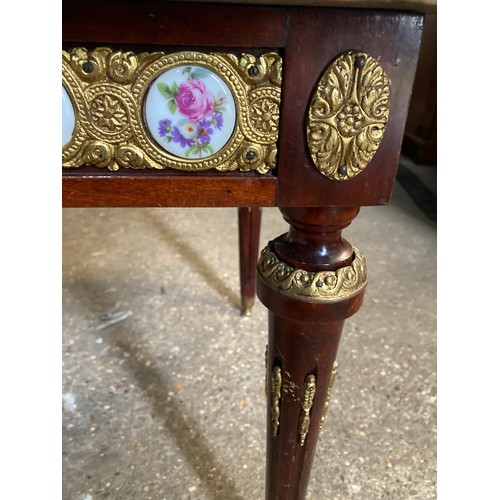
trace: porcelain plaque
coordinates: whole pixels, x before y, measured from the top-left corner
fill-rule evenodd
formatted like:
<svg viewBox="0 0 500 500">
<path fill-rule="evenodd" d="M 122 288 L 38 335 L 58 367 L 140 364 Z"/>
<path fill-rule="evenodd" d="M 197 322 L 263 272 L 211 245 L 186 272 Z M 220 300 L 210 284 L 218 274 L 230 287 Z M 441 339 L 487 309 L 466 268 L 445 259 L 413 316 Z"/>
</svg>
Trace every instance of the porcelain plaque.
<svg viewBox="0 0 500 500">
<path fill-rule="evenodd" d="M 62 89 L 62 148 L 69 142 L 73 135 L 76 121 L 74 108 L 68 93 L 63 84 Z"/>
<path fill-rule="evenodd" d="M 236 108 L 234 99 L 228 85 L 217 75 L 204 67 L 183 65 L 168 70 L 158 77 L 152 84 L 147 94 L 144 111 L 145 120 L 152 136 L 159 145 L 170 153 L 178 157 L 189 159 L 207 158 L 215 154 L 225 146 L 231 137 L 236 123 Z"/>
</svg>

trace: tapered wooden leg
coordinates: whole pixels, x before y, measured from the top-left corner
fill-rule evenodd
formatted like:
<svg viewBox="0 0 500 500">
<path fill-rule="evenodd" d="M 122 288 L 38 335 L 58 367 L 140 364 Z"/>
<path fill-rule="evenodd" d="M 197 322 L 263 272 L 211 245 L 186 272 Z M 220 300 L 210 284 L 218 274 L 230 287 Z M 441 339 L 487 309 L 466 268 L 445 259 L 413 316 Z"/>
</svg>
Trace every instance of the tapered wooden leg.
<svg viewBox="0 0 500 500">
<path fill-rule="evenodd" d="M 256 267 L 259 251 L 259 241 L 261 218 L 261 207 L 245 207 L 238 209 L 239 239 L 240 279 L 240 284 L 242 311 L 243 314 L 250 314 L 252 308 L 255 300 L 256 288 Z"/>
<path fill-rule="evenodd" d="M 316 445 L 328 395 L 331 378 L 344 321 L 361 307 L 367 278 L 364 259 L 357 249 L 341 238 L 341 232 L 359 212 L 358 208 L 303 209 L 292 208 L 281 210 L 290 227 L 289 232 L 270 242 L 259 258 L 257 292 L 260 299 L 269 310 L 269 338 L 267 358 L 267 387 L 268 407 L 266 500 L 303 500 L 305 496 Z"/>
</svg>

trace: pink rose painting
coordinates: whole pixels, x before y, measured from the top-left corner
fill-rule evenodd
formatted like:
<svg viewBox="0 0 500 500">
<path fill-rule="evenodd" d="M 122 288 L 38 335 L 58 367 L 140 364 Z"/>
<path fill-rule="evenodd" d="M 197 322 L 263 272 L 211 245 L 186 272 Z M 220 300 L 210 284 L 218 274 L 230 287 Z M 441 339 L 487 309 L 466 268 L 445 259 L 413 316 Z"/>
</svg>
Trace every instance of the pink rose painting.
<svg viewBox="0 0 500 500">
<path fill-rule="evenodd" d="M 225 95 L 214 96 L 206 87 L 202 79 L 209 75 L 208 71 L 201 68 L 186 67 L 182 73 L 187 75 L 186 80 L 179 83 L 173 82 L 170 86 L 163 82 L 157 83 L 157 88 L 161 95 L 167 99 L 167 107 L 172 115 L 178 111 L 183 118 L 175 121 L 172 116 L 160 120 L 158 127 L 159 136 L 165 141 L 176 143 L 184 150 L 185 157 L 201 157 L 202 153 L 211 154 L 215 152 L 210 142 L 214 134 L 223 129 L 224 123 L 223 113 L 227 110 L 224 106 L 227 98 Z"/>
<path fill-rule="evenodd" d="M 196 79 L 194 79 L 189 81 L 180 83 L 178 93 L 175 99 L 179 112 L 188 118 L 192 123 L 196 123 L 214 112 L 214 103 L 215 99 L 211 93 L 207 91 L 203 81 Z"/>
</svg>

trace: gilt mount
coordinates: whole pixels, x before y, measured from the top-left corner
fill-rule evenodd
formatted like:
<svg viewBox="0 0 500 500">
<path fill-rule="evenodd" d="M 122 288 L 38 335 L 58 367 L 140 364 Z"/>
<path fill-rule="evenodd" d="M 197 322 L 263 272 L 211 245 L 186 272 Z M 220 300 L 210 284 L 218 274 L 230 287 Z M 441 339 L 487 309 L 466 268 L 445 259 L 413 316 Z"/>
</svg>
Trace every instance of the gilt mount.
<svg viewBox="0 0 500 500">
<path fill-rule="evenodd" d="M 258 278 L 273 290 L 289 297 L 308 302 L 329 303 L 342 301 L 357 295 L 365 288 L 368 280 L 366 260 L 359 250 L 353 247 L 354 253 L 353 261 L 348 265 L 333 271 L 322 271 L 316 272 L 293 268 L 287 264 L 279 260 L 275 253 L 268 246 L 262 250 L 257 265 Z"/>
<path fill-rule="evenodd" d="M 165 53 L 161 52 L 145 53 L 122 52 L 103 47 L 95 49 L 77 48 L 62 52 L 62 83 L 71 100 L 75 117 L 75 125 L 70 139 L 62 146 L 63 167 L 95 166 L 115 171 L 121 168 L 144 169 L 173 169 L 192 172 L 214 169 L 221 171 L 254 171 L 264 174 L 273 169 L 276 164 L 281 85 L 281 57 L 276 53 L 270 52 L 257 56 L 248 54 L 185 52 Z M 199 83 L 203 75 L 220 79 L 228 89 L 228 100 L 234 109 L 232 125 L 223 144 L 216 149 L 210 141 L 226 126 L 224 102 Z M 156 83 L 163 74 L 176 67 L 187 73 L 184 84 L 193 90 L 189 97 L 195 96 L 195 103 L 189 107 L 181 100 L 179 85 L 161 87 Z M 145 105 L 152 88 L 163 95 L 166 119 L 148 127 Z M 164 148 L 155 133 L 167 142 L 181 144 L 186 154 L 173 154 Z M 184 111 L 184 123 L 172 123 L 167 114 Z"/>
<path fill-rule="evenodd" d="M 362 52 L 348 51 L 333 60 L 324 73 L 319 82 L 310 104 L 307 119 L 307 141 L 311 158 L 320 173 L 332 180 L 339 181 L 346 181 L 361 173 L 372 159 L 381 143 L 389 116 L 390 106 L 390 82 L 380 63 L 374 57 Z"/>
</svg>

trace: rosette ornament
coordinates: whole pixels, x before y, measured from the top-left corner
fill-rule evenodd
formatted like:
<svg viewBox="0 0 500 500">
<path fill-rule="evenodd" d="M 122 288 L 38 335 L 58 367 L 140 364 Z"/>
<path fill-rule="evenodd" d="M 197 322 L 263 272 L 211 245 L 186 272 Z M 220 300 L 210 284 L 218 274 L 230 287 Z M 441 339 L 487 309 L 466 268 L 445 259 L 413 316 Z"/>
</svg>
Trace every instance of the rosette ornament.
<svg viewBox="0 0 500 500">
<path fill-rule="evenodd" d="M 382 140 L 388 119 L 390 108 L 390 82 L 385 72 L 377 60 L 365 53 L 350 51 L 340 55 L 329 65 L 319 82 L 309 107 L 307 123 L 307 140 L 310 153 L 316 167 L 324 175 L 332 180 L 345 181 L 359 174 L 373 158 Z"/>
</svg>

